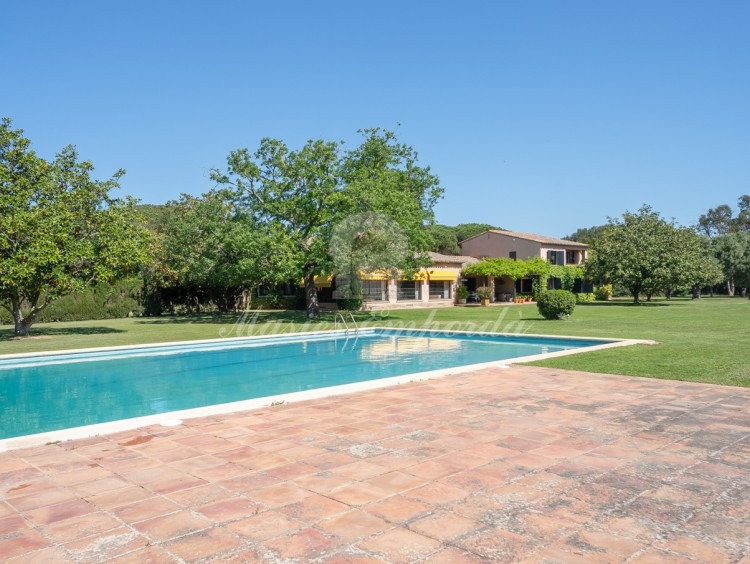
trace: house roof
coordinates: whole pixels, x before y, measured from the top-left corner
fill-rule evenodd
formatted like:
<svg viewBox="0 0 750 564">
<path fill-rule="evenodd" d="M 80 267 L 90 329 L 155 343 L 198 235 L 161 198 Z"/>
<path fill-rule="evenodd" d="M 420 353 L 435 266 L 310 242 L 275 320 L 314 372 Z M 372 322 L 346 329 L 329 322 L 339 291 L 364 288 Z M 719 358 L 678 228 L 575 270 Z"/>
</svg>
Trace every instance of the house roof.
<svg viewBox="0 0 750 564">
<path fill-rule="evenodd" d="M 473 263 L 478 262 L 477 258 L 469 256 L 457 255 L 446 255 L 438 253 L 433 252 L 429 252 L 428 254 L 434 263 L 442 263 L 469 264 Z"/>
<path fill-rule="evenodd" d="M 503 230 L 497 230 L 493 229 L 481 233 L 473 237 L 467 239 L 462 242 L 481 236 L 489 232 L 503 235 L 508 237 L 527 240 L 539 243 L 545 245 L 549 245 L 569 247 L 583 249 L 587 249 L 589 246 L 583 243 L 545 236 L 532 233 L 507 231 Z"/>
</svg>

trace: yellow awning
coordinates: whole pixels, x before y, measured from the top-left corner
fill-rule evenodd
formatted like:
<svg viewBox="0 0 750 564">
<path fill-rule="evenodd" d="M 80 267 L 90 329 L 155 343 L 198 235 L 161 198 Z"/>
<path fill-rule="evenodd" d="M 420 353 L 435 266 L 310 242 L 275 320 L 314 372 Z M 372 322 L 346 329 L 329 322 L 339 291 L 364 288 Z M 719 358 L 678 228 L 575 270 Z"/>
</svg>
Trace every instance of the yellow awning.
<svg viewBox="0 0 750 564">
<path fill-rule="evenodd" d="M 314 278 L 315 286 L 322 288 L 328 288 L 332 286 L 333 275 L 322 276 L 324 275 L 315 275 Z M 300 279 L 299 286 L 304 288 L 304 278 Z"/>
<path fill-rule="evenodd" d="M 359 278 L 362 280 L 374 281 L 383 280 L 388 280 L 389 277 L 388 274 L 382 271 L 375 271 L 371 272 L 359 271 Z"/>
<path fill-rule="evenodd" d="M 427 272 L 422 270 L 415 272 L 412 278 L 408 278 L 404 276 L 400 279 L 405 281 L 410 280 L 418 281 L 421 280 L 426 280 L 427 278 Z"/>
<path fill-rule="evenodd" d="M 430 281 L 454 281 L 457 279 L 458 273 L 454 271 L 444 270 L 437 270 L 429 272 L 429 277 Z"/>
<path fill-rule="evenodd" d="M 333 276 L 331 275 L 324 276 L 314 276 L 314 280 L 316 287 L 328 288 L 332 286 Z"/>
</svg>

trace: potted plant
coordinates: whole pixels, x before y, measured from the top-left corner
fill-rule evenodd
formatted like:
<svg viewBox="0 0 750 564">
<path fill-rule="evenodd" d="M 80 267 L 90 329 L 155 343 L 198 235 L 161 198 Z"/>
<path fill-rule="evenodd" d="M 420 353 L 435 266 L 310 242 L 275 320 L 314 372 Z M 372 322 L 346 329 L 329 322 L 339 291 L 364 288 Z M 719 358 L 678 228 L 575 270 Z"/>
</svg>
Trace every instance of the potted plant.
<svg viewBox="0 0 750 564">
<path fill-rule="evenodd" d="M 512 301 L 516 304 L 524 303 L 525 299 L 522 297 L 518 295 Z"/>
<path fill-rule="evenodd" d="M 481 300 L 483 306 L 489 305 L 492 295 L 492 290 L 488 287 L 482 286 L 476 289 L 477 294 Z"/>
<path fill-rule="evenodd" d="M 466 286 L 461 285 L 456 288 L 456 295 L 459 304 L 466 304 L 469 292 Z"/>
</svg>

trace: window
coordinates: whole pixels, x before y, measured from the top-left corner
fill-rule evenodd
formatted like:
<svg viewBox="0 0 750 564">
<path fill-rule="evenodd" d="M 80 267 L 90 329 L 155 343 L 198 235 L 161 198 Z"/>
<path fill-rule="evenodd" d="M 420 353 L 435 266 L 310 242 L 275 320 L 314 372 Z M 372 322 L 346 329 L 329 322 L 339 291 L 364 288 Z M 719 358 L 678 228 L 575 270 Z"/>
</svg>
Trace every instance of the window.
<svg viewBox="0 0 750 564">
<path fill-rule="evenodd" d="M 281 289 L 283 297 L 292 297 L 296 295 L 296 287 L 293 282 L 289 282 L 282 285 Z"/>
<path fill-rule="evenodd" d="M 547 252 L 547 259 L 550 265 L 564 265 L 564 251 L 555 251 L 551 250 Z"/>
<path fill-rule="evenodd" d="M 566 264 L 577 264 L 578 262 L 576 259 L 576 252 L 572 250 L 568 250 L 567 252 L 566 250 Z"/>
<path fill-rule="evenodd" d="M 513 260 L 517 260 L 517 255 L 516 251 L 510 251 L 509 254 L 509 258 Z"/>
<path fill-rule="evenodd" d="M 421 283 L 417 281 L 398 281 L 398 289 L 397 300 L 420 300 L 420 294 L 419 290 Z"/>
<path fill-rule="evenodd" d="M 451 299 L 451 281 L 429 281 L 429 299 Z"/>
<path fill-rule="evenodd" d="M 379 280 L 364 280 L 362 283 L 362 296 L 364 300 L 368 300 L 381 301 L 385 300 L 385 294 L 384 289 L 385 281 Z"/>
<path fill-rule="evenodd" d="M 530 278 L 524 278 L 522 279 L 516 280 L 516 293 L 533 293 L 533 280 Z"/>
<path fill-rule="evenodd" d="M 265 285 L 260 285 L 257 290 L 257 297 L 260 298 L 266 298 L 270 296 L 270 288 L 269 286 L 264 284 Z"/>
</svg>

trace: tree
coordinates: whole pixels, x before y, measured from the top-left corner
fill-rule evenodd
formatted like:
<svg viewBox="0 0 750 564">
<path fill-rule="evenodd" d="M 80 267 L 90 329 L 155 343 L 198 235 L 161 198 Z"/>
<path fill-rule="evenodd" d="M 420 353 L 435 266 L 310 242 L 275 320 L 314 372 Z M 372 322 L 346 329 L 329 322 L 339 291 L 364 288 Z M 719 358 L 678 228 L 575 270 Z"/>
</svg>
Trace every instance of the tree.
<svg viewBox="0 0 750 564">
<path fill-rule="evenodd" d="M 136 209 L 144 220 L 146 226 L 153 232 L 157 232 L 161 231 L 168 218 L 169 211 L 170 211 L 168 206 L 164 204 L 136 204 Z"/>
<path fill-rule="evenodd" d="M 183 304 L 192 310 L 209 303 L 224 311 L 238 308 L 246 291 L 265 283 L 274 284 L 288 281 L 294 274 L 288 254 L 260 229 L 236 205 L 233 192 L 225 191 L 210 191 L 201 197 L 182 195 L 179 201 L 170 202 L 165 208 L 161 224 L 159 252 L 156 261 L 147 270 L 146 281 L 150 291 L 150 297 L 155 300 L 153 310 L 161 311 L 163 306 L 170 308 L 176 303 Z"/>
<path fill-rule="evenodd" d="M 368 212 L 349 216 L 335 225 L 332 234 L 329 248 L 333 266 L 330 273 L 336 277 L 336 287 L 338 298 L 348 300 L 362 300 L 361 274 L 386 273 L 390 278 L 399 275 L 398 269 L 408 263 L 410 248 L 409 242 L 397 223 L 381 213 Z"/>
<path fill-rule="evenodd" d="M 319 318 L 319 308 L 314 278 L 316 274 L 329 273 L 333 266 L 329 250 L 334 225 L 355 213 L 378 212 L 396 222 L 405 235 L 411 253 L 404 267 L 411 268 L 430 263 L 425 253 L 431 239 L 425 227 L 432 222 L 434 205 L 442 193 L 438 180 L 428 169 L 417 165 L 417 156 L 411 147 L 399 143 L 392 132 L 371 129 L 362 131 L 365 140 L 355 149 L 342 153 L 341 144 L 319 140 L 308 141 L 300 151 L 291 151 L 281 140 L 263 139 L 258 150 L 252 155 L 247 148 L 230 152 L 226 173 L 214 169 L 211 177 L 220 184 L 234 188 L 238 203 L 258 227 L 268 234 L 276 247 L 290 253 L 296 270 L 304 279 L 308 318 Z"/>
<path fill-rule="evenodd" d="M 750 195 L 743 195 L 738 200 L 738 214 L 735 220 L 738 230 L 747 232 L 750 231 Z"/>
<path fill-rule="evenodd" d="M 100 282 L 110 282 L 123 275 L 137 271 L 147 260 L 150 252 L 151 239 L 135 209 L 135 200 L 129 197 L 124 200 L 112 198 L 109 193 L 119 186 L 118 180 L 125 172 L 121 170 L 107 181 L 92 180 L 91 174 L 95 167 L 88 161 L 79 162 L 76 150 L 71 146 L 65 147 L 51 163 L 34 154 L 21 129 L 14 130 L 10 119 L 5 118 L 0 125 L 0 304 L 13 315 L 16 336 L 26 336 L 41 311 L 57 298 Z"/>
<path fill-rule="evenodd" d="M 570 235 L 563 238 L 563 239 L 591 245 L 596 238 L 602 234 L 606 226 L 602 225 L 603 226 L 594 226 L 587 228 L 580 228 Z"/>
<path fill-rule="evenodd" d="M 458 240 L 456 234 L 456 229 L 453 227 L 436 224 L 428 227 L 428 232 L 431 236 L 432 242 L 429 249 L 434 252 L 449 255 L 456 255 L 460 254 L 460 248 L 458 244 Z"/>
<path fill-rule="evenodd" d="M 701 296 L 702 288 L 709 287 L 713 297 L 713 287 L 725 280 L 724 273 L 718 260 L 713 256 L 709 256 L 707 261 L 703 263 L 701 270 L 698 270 L 694 286 L 691 289 L 692 299 L 699 299 Z"/>
<path fill-rule="evenodd" d="M 743 195 L 738 200 L 738 212 L 736 217 L 731 207 L 725 204 L 709 209 L 707 213 L 700 216 L 698 224 L 701 232 L 712 239 L 725 234 L 740 231 L 750 231 L 750 195 Z"/>
<path fill-rule="evenodd" d="M 635 302 L 639 304 L 641 293 L 649 298 L 656 293 L 693 285 L 700 265 L 706 261 L 705 247 L 697 243 L 697 235 L 690 229 L 679 227 L 665 220 L 649 206 L 642 206 L 637 213 L 624 212 L 621 220 L 611 219 L 601 235 L 593 241 L 590 258 L 586 266 L 587 277 L 611 283 L 616 282 L 628 288 Z"/>
<path fill-rule="evenodd" d="M 708 210 L 707 214 L 702 214 L 699 218 L 699 226 L 701 230 L 707 237 L 712 238 L 735 230 L 735 224 L 733 216 L 733 212 L 730 206 L 724 204 Z"/>
<path fill-rule="evenodd" d="M 737 278 L 746 278 L 746 274 L 750 269 L 750 232 L 735 232 L 723 234 L 717 237 L 713 240 L 712 245 L 713 251 L 720 265 L 725 276 L 728 294 L 732 297 L 735 293 L 735 289 Z"/>
<path fill-rule="evenodd" d="M 668 273 L 663 283 L 662 289 L 669 300 L 676 291 L 691 290 L 694 296 L 700 294 L 700 290 L 704 285 L 716 283 L 716 261 L 711 253 L 709 240 L 692 229 L 688 228 L 676 228 L 671 234 L 665 260 Z"/>
</svg>

